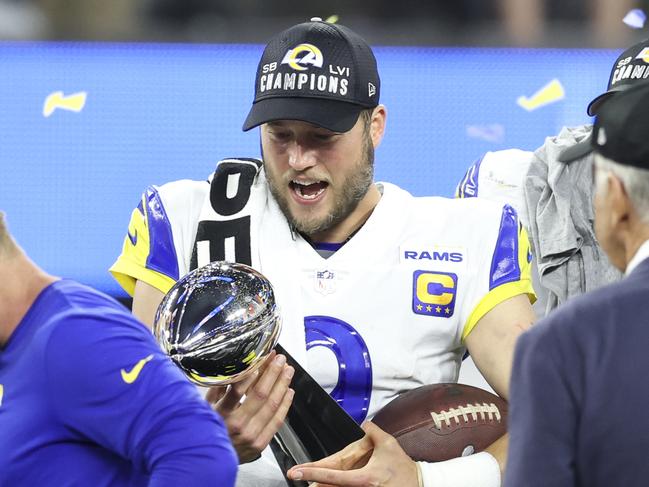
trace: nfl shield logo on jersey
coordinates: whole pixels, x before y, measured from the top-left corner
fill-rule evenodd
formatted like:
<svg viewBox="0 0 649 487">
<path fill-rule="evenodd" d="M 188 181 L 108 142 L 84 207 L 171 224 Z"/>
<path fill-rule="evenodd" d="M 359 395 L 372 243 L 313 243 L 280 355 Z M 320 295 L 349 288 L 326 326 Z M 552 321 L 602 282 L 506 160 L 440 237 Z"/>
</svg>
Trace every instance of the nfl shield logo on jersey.
<svg viewBox="0 0 649 487">
<path fill-rule="evenodd" d="M 334 272 L 329 270 L 325 270 L 321 271 L 315 271 L 315 281 L 314 283 L 316 291 L 324 295 L 331 294 L 336 291 L 336 276 Z"/>
</svg>

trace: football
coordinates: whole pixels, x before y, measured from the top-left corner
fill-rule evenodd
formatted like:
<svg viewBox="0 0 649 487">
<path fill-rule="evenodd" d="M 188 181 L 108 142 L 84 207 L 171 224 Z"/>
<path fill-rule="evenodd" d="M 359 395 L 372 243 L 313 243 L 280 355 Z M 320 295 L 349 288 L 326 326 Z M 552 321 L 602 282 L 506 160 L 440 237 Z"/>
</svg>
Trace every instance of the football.
<svg viewBox="0 0 649 487">
<path fill-rule="evenodd" d="M 403 449 L 413 460 L 435 462 L 468 455 L 483 450 L 506 432 L 507 422 L 507 402 L 498 396 L 477 387 L 452 383 L 442 383 L 419 387 L 400 395 L 381 409 L 372 420 L 378 426 L 395 437 Z"/>
</svg>

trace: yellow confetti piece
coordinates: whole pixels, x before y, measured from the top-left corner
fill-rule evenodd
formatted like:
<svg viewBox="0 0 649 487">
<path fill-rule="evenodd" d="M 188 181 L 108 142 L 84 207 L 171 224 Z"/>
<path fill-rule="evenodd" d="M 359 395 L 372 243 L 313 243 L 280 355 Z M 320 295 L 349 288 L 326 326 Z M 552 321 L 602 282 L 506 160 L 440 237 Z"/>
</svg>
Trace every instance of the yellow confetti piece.
<svg viewBox="0 0 649 487">
<path fill-rule="evenodd" d="M 517 104 L 527 111 L 532 111 L 549 104 L 559 101 L 565 97 L 565 92 L 562 85 L 558 79 L 553 79 L 541 88 L 530 97 L 524 96 L 524 95 L 517 98 Z"/>
<path fill-rule="evenodd" d="M 65 96 L 64 96 L 62 91 L 58 91 L 52 93 L 46 97 L 43 107 L 43 117 L 49 117 L 56 109 L 60 109 L 77 112 L 81 111 L 85 105 L 87 94 L 86 92 L 80 92 Z"/>
</svg>

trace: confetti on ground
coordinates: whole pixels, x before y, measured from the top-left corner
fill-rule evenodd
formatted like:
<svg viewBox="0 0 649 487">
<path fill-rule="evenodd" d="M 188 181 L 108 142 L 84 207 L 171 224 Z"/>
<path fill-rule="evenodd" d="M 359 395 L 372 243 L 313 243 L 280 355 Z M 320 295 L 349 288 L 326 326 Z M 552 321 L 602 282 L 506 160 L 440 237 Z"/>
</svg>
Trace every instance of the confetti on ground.
<svg viewBox="0 0 649 487">
<path fill-rule="evenodd" d="M 541 88 L 529 98 L 523 95 L 517 98 L 517 104 L 527 111 L 532 111 L 549 104 L 559 101 L 565 97 L 565 92 L 563 87 L 559 80 L 555 78 Z"/>
<path fill-rule="evenodd" d="M 470 125 L 466 127 L 466 132 L 468 137 L 479 139 L 494 143 L 501 143 L 504 141 L 505 129 L 501 124 L 490 124 L 488 125 Z"/>
<path fill-rule="evenodd" d="M 626 15 L 623 20 L 624 23 L 632 28 L 639 29 L 643 28 L 646 20 L 646 15 L 644 11 L 640 9 L 631 9 Z"/>
<path fill-rule="evenodd" d="M 46 97 L 43 107 L 43 117 L 49 117 L 55 110 L 60 109 L 77 112 L 81 111 L 85 105 L 87 94 L 86 92 L 80 92 L 65 96 L 64 96 L 62 91 L 58 91 L 52 93 Z"/>
</svg>

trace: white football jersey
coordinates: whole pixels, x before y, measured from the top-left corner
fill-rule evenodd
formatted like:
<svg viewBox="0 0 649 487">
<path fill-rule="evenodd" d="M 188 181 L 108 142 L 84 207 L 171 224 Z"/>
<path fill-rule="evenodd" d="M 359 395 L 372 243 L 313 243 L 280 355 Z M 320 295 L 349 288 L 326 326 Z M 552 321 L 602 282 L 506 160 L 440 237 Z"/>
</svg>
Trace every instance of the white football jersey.
<svg viewBox="0 0 649 487">
<path fill-rule="evenodd" d="M 206 247 L 196 235 L 206 228 L 231 228 L 233 222 L 248 224 L 245 240 L 250 243 L 250 263 L 272 282 L 284 320 L 280 342 L 338 401 L 359 422 L 372 415 L 399 393 L 426 384 L 456 381 L 464 350 L 464 340 L 482 316 L 502 301 L 519 294 L 534 295 L 530 280 L 530 253 L 526 233 L 512 207 L 473 199 L 450 199 L 435 197 L 415 197 L 390 183 L 379 183 L 383 196 L 365 224 L 343 247 L 325 260 L 303 237 L 293 232 L 267 188 L 262 168 L 245 194 L 250 200 L 239 212 L 216 215 L 214 195 L 208 182 L 182 180 L 147 189 L 132 216 L 121 254 L 110 270 L 130 295 L 139 279 L 165 292 L 194 265 L 204 264 Z M 235 260 L 242 237 L 239 226 L 225 237 L 225 254 L 225 260 Z"/>
<path fill-rule="evenodd" d="M 476 197 L 496 202 L 500 204 L 509 204 L 516 210 L 523 225 L 527 228 L 529 217 L 523 189 L 526 176 L 534 157 L 533 152 L 516 149 L 509 149 L 486 153 L 469 167 L 465 175 L 456 187 L 455 196 L 459 198 L 471 198 Z M 532 262 L 531 272 L 532 283 L 537 295 L 538 299 L 534 304 L 534 312 L 539 317 L 545 316 L 546 312 L 548 293 L 542 286 L 536 263 Z"/>
<path fill-rule="evenodd" d="M 507 149 L 498 151 L 488 152 L 470 166 L 462 179 L 456 187 L 455 196 L 459 198 L 482 197 L 503 204 L 510 204 L 518 213 L 523 225 L 527 226 L 527 219 L 526 208 L 523 191 L 523 183 L 534 156 L 533 152 L 516 149 Z"/>
</svg>

